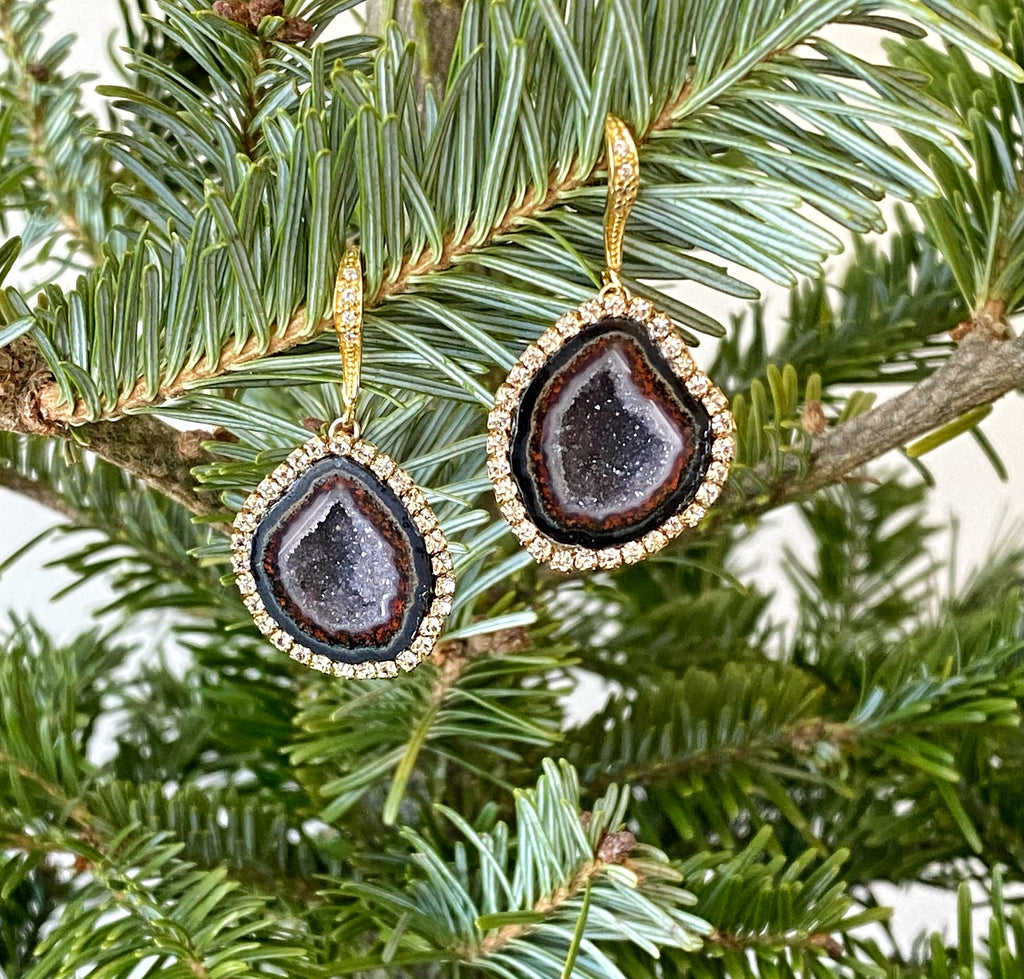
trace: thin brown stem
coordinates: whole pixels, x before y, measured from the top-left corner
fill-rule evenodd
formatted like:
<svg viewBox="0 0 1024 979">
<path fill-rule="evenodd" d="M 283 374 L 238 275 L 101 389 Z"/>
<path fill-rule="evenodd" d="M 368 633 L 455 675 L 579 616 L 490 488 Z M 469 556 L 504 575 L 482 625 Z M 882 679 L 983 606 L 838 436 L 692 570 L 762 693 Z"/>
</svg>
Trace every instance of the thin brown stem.
<svg viewBox="0 0 1024 979">
<path fill-rule="evenodd" d="M 43 483 L 26 476 L 12 469 L 0 468 L 0 488 L 9 490 L 52 510 L 73 524 L 81 520 L 81 514 L 53 489 Z"/>
<path fill-rule="evenodd" d="M 442 272 L 450 268 L 461 258 L 488 246 L 514 230 L 524 222 L 553 208 L 567 194 L 587 184 L 604 164 L 603 156 L 585 170 L 577 159 L 567 170 L 567 176 L 560 180 L 552 179 L 544 196 L 537 196 L 531 189 L 520 203 L 509 208 L 498 223 L 477 241 L 477 229 L 470 225 L 458 238 L 446 238 L 439 256 L 426 251 L 406 259 L 395 279 L 382 283 L 375 295 L 365 297 L 364 306 L 367 310 L 379 307 L 390 298 L 405 293 L 419 277 Z M 303 308 L 298 310 L 282 331 L 270 330 L 270 339 L 265 346 L 252 337 L 236 351 L 226 350 L 215 363 L 203 358 L 162 383 L 155 395 L 151 395 L 142 380 L 105 410 L 104 417 L 113 419 L 131 411 L 182 396 L 190 386 L 235 370 L 255 360 L 281 353 L 333 329 L 332 319 L 309 323 Z M 63 403 L 57 386 L 53 381 L 38 388 L 36 411 L 39 417 L 49 422 L 78 425 L 89 421 L 89 415 L 84 403 Z M 690 93 L 687 87 L 636 142 L 642 146 L 657 130 L 670 127 L 673 121 L 673 110 L 683 103 Z"/>
<path fill-rule="evenodd" d="M 828 933 L 820 932 L 807 933 L 796 931 L 779 934 L 771 933 L 734 933 L 724 932 L 716 928 L 704 940 L 726 949 L 741 950 L 762 948 L 774 951 L 781 947 L 793 949 L 804 949 L 827 955 L 835 960 L 844 954 L 843 943 Z"/>
<path fill-rule="evenodd" d="M 551 893 L 543 896 L 534 903 L 530 910 L 537 914 L 547 917 L 557 912 L 581 892 L 610 865 L 631 865 L 630 855 L 636 844 L 636 837 L 627 829 L 602 834 L 592 858 L 580 864 L 564 884 Z M 495 953 L 512 941 L 530 932 L 535 925 L 526 923 L 505 925 L 486 934 L 478 945 L 457 949 L 460 959 L 472 961 L 476 957 Z M 580 818 L 587 826 L 590 813 L 583 813 Z"/>
<path fill-rule="evenodd" d="M 994 402 L 1007 393 L 1019 388 L 1024 380 L 1024 337 L 994 342 L 979 334 L 970 334 L 941 367 L 904 393 L 890 399 L 862 416 L 827 430 L 813 440 L 808 471 L 800 476 L 795 459 L 791 471 L 773 480 L 774 486 L 768 503 L 753 493 L 727 509 L 733 513 L 758 511 L 802 497 L 826 485 L 842 481 L 862 465 L 959 418 L 971 409 Z M 764 467 L 759 473 L 766 481 L 772 477 Z"/>
</svg>

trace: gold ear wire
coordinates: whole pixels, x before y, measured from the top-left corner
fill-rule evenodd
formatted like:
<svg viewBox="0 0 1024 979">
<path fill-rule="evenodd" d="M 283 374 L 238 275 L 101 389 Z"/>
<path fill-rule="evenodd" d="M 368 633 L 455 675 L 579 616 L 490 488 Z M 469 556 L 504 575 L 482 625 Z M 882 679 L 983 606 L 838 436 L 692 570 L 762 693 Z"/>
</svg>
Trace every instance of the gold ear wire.
<svg viewBox="0 0 1024 979">
<path fill-rule="evenodd" d="M 636 200 L 639 184 L 639 158 L 634 139 L 627 125 L 615 116 L 609 114 L 606 118 L 605 127 L 608 169 L 608 190 L 604 226 L 604 242 L 606 258 L 606 265 L 603 276 L 605 287 L 624 291 L 618 275 L 622 266 L 623 239 L 627 218 Z"/>
<path fill-rule="evenodd" d="M 330 426 L 332 436 L 340 429 L 358 439 L 358 425 L 356 421 L 356 409 L 360 387 L 362 332 L 363 279 L 358 245 L 352 244 L 346 248 L 337 273 L 333 302 L 333 319 L 342 361 L 342 394 L 343 415 Z"/>
</svg>

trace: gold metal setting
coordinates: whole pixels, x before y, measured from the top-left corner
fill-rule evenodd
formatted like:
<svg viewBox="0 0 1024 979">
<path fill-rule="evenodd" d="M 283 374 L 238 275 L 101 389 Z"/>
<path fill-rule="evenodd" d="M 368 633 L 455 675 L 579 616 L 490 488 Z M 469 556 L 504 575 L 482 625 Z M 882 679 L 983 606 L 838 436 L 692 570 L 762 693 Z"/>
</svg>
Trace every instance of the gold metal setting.
<svg viewBox="0 0 1024 979">
<path fill-rule="evenodd" d="M 561 573 L 608 569 L 637 562 L 657 552 L 688 528 L 697 526 L 720 495 L 735 455 L 735 424 L 725 395 L 695 364 L 683 340 L 668 316 L 644 299 L 633 296 L 620 280 L 625 226 L 639 190 L 639 157 L 633 136 L 625 122 L 609 114 L 605 126 L 608 168 L 608 192 L 604 223 L 605 270 L 603 276 L 604 285 L 597 297 L 568 312 L 526 349 L 498 391 L 488 419 L 487 465 L 500 511 L 523 546 L 538 561 Z M 711 462 L 690 504 L 636 541 L 600 548 L 562 544 L 546 536 L 529 518 L 511 471 L 511 448 L 513 420 L 526 389 L 545 363 L 571 338 L 590 325 L 609 318 L 625 318 L 643 325 L 677 377 L 683 381 L 690 395 L 704 406 L 709 415 L 712 438 Z"/>
<path fill-rule="evenodd" d="M 698 525 L 721 493 L 735 455 L 735 427 L 726 396 L 695 363 L 672 321 L 644 298 L 626 298 L 619 289 L 581 304 L 577 309 L 568 312 L 526 349 L 496 394 L 495 404 L 488 417 L 487 466 L 500 511 L 523 546 L 537 561 L 561 573 L 612 569 L 620 565 L 636 563 L 660 550 L 686 530 Z M 690 504 L 638 540 L 598 549 L 560 543 L 543 534 L 528 516 L 510 467 L 513 419 L 525 391 L 544 363 L 574 336 L 589 325 L 611 317 L 623 317 L 642 324 L 676 375 L 683 381 L 689 393 L 708 411 L 712 436 L 711 462 Z"/>
<path fill-rule="evenodd" d="M 424 494 L 408 474 L 385 453 L 361 438 L 356 413 L 360 385 L 363 281 L 358 245 L 347 247 L 337 273 L 333 304 L 334 320 L 342 362 L 342 416 L 330 424 L 326 435 L 317 435 L 297 448 L 263 480 L 248 497 L 234 520 L 231 539 L 233 572 L 243 601 L 261 633 L 294 660 L 331 676 L 362 679 L 397 676 L 400 671 L 409 671 L 431 655 L 453 605 L 455 589 L 454 567 L 447 540 Z M 394 660 L 343 663 L 306 647 L 278 624 L 268 611 L 258 593 L 252 569 L 252 546 L 259 524 L 292 484 L 320 460 L 332 456 L 348 458 L 372 473 L 395 494 L 423 539 L 431 564 L 433 583 L 431 601 L 407 649 L 398 653 Z"/>
<path fill-rule="evenodd" d="M 622 266 L 624 231 L 629 214 L 636 200 L 639 187 L 639 156 L 632 134 L 624 122 L 616 117 L 608 115 L 605 123 L 606 145 L 606 156 L 608 164 L 608 190 L 604 224 L 604 238 L 606 261 L 604 280 L 606 285 L 620 286 L 618 275 Z"/>
<path fill-rule="evenodd" d="M 453 603 L 455 579 L 448 542 L 426 497 L 409 476 L 386 454 L 364 440 L 339 432 L 333 435 L 314 437 L 296 449 L 264 479 L 247 499 L 235 518 L 231 540 L 233 572 L 244 603 L 262 634 L 294 660 L 326 674 L 348 678 L 392 677 L 412 669 L 432 653 Z M 409 513 L 414 525 L 424 538 L 431 561 L 434 578 L 433 598 L 408 649 L 399 653 L 394 661 L 342 663 L 308 649 L 282 628 L 267 610 L 257 591 L 251 568 L 253 539 L 259 523 L 290 486 L 318 461 L 329 456 L 350 458 L 371 471 L 392 490 Z"/>
<path fill-rule="evenodd" d="M 351 434 L 354 430 L 356 410 L 360 384 L 361 362 L 363 284 L 358 246 L 350 245 L 346 249 L 337 273 L 333 301 L 333 317 L 342 363 L 342 396 L 343 412 L 340 422 L 341 426 Z"/>
</svg>

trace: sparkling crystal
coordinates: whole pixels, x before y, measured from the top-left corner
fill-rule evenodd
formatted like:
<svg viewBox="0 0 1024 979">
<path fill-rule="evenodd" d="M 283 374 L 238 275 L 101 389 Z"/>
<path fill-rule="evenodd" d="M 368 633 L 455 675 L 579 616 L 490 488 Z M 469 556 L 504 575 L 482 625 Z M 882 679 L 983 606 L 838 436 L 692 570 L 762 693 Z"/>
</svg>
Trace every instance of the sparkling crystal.
<svg viewBox="0 0 1024 979">
<path fill-rule="evenodd" d="M 704 406 L 689 393 L 641 322 L 607 317 L 573 337 L 548 361 L 525 390 L 513 424 L 511 469 L 529 518 L 553 541 L 596 549 L 638 539 L 690 504 L 711 460 L 710 418 Z"/>
<path fill-rule="evenodd" d="M 259 595 L 274 622 L 291 637 L 332 662 L 390 661 L 410 643 L 431 602 L 435 580 L 425 542 L 397 495 L 371 471 L 352 459 L 330 456 L 319 461 L 288 487 L 260 524 L 253 541 L 251 568 Z"/>
<path fill-rule="evenodd" d="M 714 443 L 712 449 L 713 459 L 724 462 L 731 462 L 735 456 L 735 441 L 730 437 L 726 436 L 717 438 Z"/>
<path fill-rule="evenodd" d="M 573 570 L 573 556 L 570 552 L 559 551 L 552 556 L 550 563 L 551 567 L 556 571 L 566 573 Z"/>
<path fill-rule="evenodd" d="M 597 552 L 581 549 L 573 553 L 574 566 L 576 570 L 583 571 L 593 570 L 598 564 Z"/>
</svg>

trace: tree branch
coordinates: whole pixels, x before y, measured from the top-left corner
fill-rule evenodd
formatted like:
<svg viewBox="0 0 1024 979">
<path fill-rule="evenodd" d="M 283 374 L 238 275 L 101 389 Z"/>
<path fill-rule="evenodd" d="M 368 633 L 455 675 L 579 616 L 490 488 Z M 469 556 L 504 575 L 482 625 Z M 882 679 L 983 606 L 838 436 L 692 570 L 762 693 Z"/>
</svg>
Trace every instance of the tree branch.
<svg viewBox="0 0 1024 979">
<path fill-rule="evenodd" d="M 54 383 L 37 346 L 22 336 L 0 351 L 0 428 L 12 432 L 83 441 L 96 455 L 131 474 L 199 516 L 209 516 L 224 512 L 219 502 L 212 494 L 199 495 L 190 469 L 212 459 L 203 451 L 182 453 L 179 431 L 149 415 L 128 416 L 117 422 L 104 421 L 86 424 L 73 429 L 67 424 L 45 419 L 39 414 L 37 392 L 41 386 Z M 8 471 L 0 484 L 20 492 L 68 515 L 67 504 L 59 503 L 30 480 L 16 479 Z"/>
<path fill-rule="evenodd" d="M 11 1 L 0 2 L 0 38 L 9 55 L 10 64 L 17 74 L 17 99 L 14 106 L 21 112 L 29 154 L 29 160 L 39 187 L 48 198 L 54 215 L 72 239 L 73 245 L 83 248 L 93 265 L 101 262 L 103 257 L 101 243 L 94 238 L 81 223 L 71 194 L 52 171 L 46 145 L 47 120 L 45 110 L 33 96 L 33 86 L 43 84 L 50 80 L 45 74 L 47 69 L 29 64 L 24 54 L 21 40 L 12 27 L 10 16 Z"/>
<path fill-rule="evenodd" d="M 463 0 L 372 0 L 366 6 L 366 25 L 369 33 L 382 36 L 389 18 L 394 19 L 405 37 L 414 39 L 420 70 L 417 81 L 418 103 L 422 109 L 426 86 L 431 85 L 438 100 L 443 96 L 461 22 L 463 6 Z"/>
<path fill-rule="evenodd" d="M 555 914 L 567 903 L 579 894 L 610 865 L 630 866 L 630 856 L 637 843 L 635 835 L 629 829 L 603 833 L 597 843 L 591 859 L 580 864 L 570 878 L 550 894 L 539 899 L 530 910 L 546 917 Z M 536 927 L 531 924 L 511 924 L 488 932 L 477 945 L 460 947 L 456 950 L 460 959 L 468 961 L 498 952 L 512 941 L 521 938 Z M 586 829 L 590 827 L 591 812 L 583 812 L 580 819 Z"/>
<path fill-rule="evenodd" d="M 0 488 L 14 492 L 54 511 L 72 523 L 81 519 L 81 514 L 64 500 L 55 490 L 12 469 L 0 468 Z"/>
<path fill-rule="evenodd" d="M 179 447 L 181 433 L 155 417 L 145 415 L 129 416 L 117 422 L 97 422 L 75 429 L 76 434 L 85 436 L 89 449 L 105 460 L 132 474 L 198 516 L 224 515 L 224 508 L 214 494 L 200 494 L 192 474 L 193 467 L 212 461 L 210 454 L 200 451 L 197 457 L 183 455 Z"/>
<path fill-rule="evenodd" d="M 729 501 L 718 511 L 719 519 L 770 509 L 806 495 L 826 485 L 841 481 L 860 466 L 959 417 L 969 410 L 996 401 L 1024 381 L 1024 338 L 996 342 L 980 334 L 970 334 L 934 374 L 864 415 L 825 431 L 814 439 L 808 470 L 801 473 L 796 458 L 780 480 L 764 466 L 756 470 L 761 485 Z M 185 457 L 179 448 L 180 433 L 151 416 L 138 415 L 115 422 L 93 422 L 74 429 L 97 455 L 129 472 L 198 515 L 207 516 L 223 511 L 215 497 L 198 494 L 190 469 L 210 459 Z M 37 402 L 22 387 L 12 391 L 13 379 L 25 375 L 24 355 L 34 358 L 36 370 L 46 370 L 33 344 L 16 342 L 0 352 L 0 428 L 70 438 L 71 428 L 32 417 L 31 410 Z M 36 487 L 6 485 L 39 499 Z M 4 360 L 17 362 L 4 375 Z M 766 500 L 764 486 L 771 486 Z"/>
<path fill-rule="evenodd" d="M 603 770 L 588 782 L 588 790 L 594 793 L 604 792 L 612 783 L 622 782 L 634 786 L 644 786 L 659 782 L 673 782 L 693 772 L 720 771 L 735 763 L 766 764 L 782 753 L 798 762 L 813 761 L 818 745 L 827 744 L 834 751 L 842 754 L 860 749 L 874 731 L 867 731 L 868 737 L 860 737 L 863 731 L 851 723 L 826 721 L 817 717 L 803 717 L 767 735 L 754 738 L 742 744 L 720 745 L 689 751 L 673 757 L 662 757 L 643 764 L 624 765 Z"/>
<path fill-rule="evenodd" d="M 604 165 L 603 155 L 584 171 L 577 159 L 567 168 L 564 179 L 552 182 L 543 196 L 537 196 L 531 188 L 521 203 L 509 208 L 500 221 L 478 240 L 478 230 L 471 225 L 457 238 L 446 238 L 440 255 L 435 258 L 429 250 L 407 257 L 394 280 L 383 282 L 375 295 L 364 297 L 364 309 L 380 308 L 390 297 L 405 293 L 419 277 L 442 272 L 452 267 L 458 259 L 493 244 L 525 222 L 557 205 L 564 195 L 585 186 Z M 197 383 L 236 370 L 255 360 L 283 352 L 333 329 L 333 320 L 327 319 L 312 323 L 307 321 L 305 308 L 300 308 L 281 332 L 270 329 L 270 340 L 265 346 L 252 336 L 237 350 L 225 350 L 215 363 L 204 358 L 162 384 L 155 395 L 150 395 L 145 382 L 139 381 L 134 388 L 104 410 L 104 417 L 113 419 L 139 408 L 155 405 L 180 396 Z M 59 388 L 51 378 L 49 383 L 39 387 L 34 412 L 46 422 L 79 425 L 90 420 L 84 403 L 62 404 Z M 670 128 L 674 123 L 674 113 L 691 94 L 687 85 L 674 102 L 670 103 L 636 143 L 643 146 L 656 131 Z"/>
<path fill-rule="evenodd" d="M 828 484 L 839 482 L 863 464 L 960 417 L 971 409 L 993 402 L 1024 383 L 1024 337 L 996 342 L 980 334 L 973 333 L 968 335 L 947 361 L 932 374 L 901 395 L 894 397 L 863 415 L 825 431 L 813 440 L 809 468 L 802 476 L 798 471 L 799 462 L 792 458 L 790 470 L 781 480 L 772 480 L 766 465 L 755 471 L 765 481 L 774 481 L 775 485 L 768 503 L 757 493 L 747 494 L 732 511 L 742 513 L 764 510 L 806 495 Z"/>
</svg>

